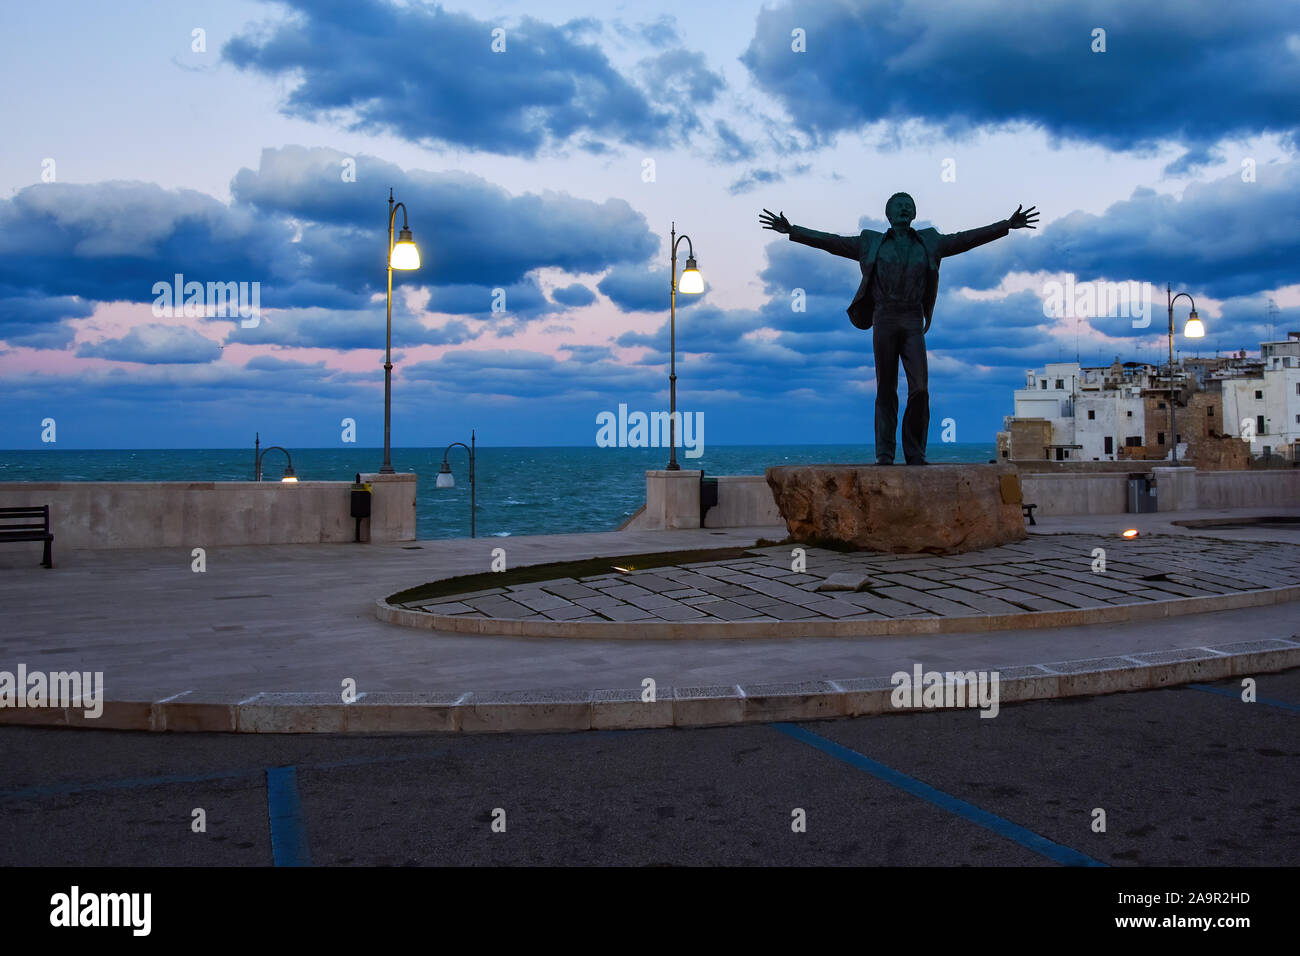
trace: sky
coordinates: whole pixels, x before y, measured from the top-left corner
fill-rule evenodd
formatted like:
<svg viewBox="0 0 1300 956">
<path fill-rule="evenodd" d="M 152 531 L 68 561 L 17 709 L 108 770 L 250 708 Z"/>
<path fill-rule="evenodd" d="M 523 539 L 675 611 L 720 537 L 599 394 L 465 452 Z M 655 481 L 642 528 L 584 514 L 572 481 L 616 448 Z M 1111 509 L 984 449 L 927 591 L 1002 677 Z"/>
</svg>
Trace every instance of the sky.
<svg viewBox="0 0 1300 956">
<path fill-rule="evenodd" d="M 710 444 L 871 442 L 875 383 L 870 333 L 855 329 L 844 314 L 861 278 L 857 265 L 759 228 L 760 210 L 783 211 L 792 223 L 843 235 L 885 228 L 884 201 L 900 189 L 916 198 L 918 226 L 953 233 L 1006 219 L 1020 205 L 1038 207 L 1039 224 L 945 261 L 928 336 L 932 441 L 991 442 L 1028 370 L 1054 361 L 1158 361 L 1167 350 L 1164 285 L 1193 296 L 1208 335 L 1174 342 L 1180 354 L 1258 353 L 1258 342 L 1300 327 L 1300 5 L 1266 0 L 1155 2 L 1144 0 L 893 0 L 684 3 L 474 2 L 44 2 L 0 11 L 0 130 L 0 448 L 244 447 L 254 440 L 300 448 L 382 444 L 388 194 L 403 203 L 422 268 L 393 274 L 393 446 L 438 448 L 475 430 L 481 445 L 592 445 L 601 412 L 668 407 L 670 228 L 687 235 L 706 285 L 702 296 L 677 296 L 677 408 L 704 415 Z M 1077 283 L 1151 283 L 1154 315 L 1047 313 L 1048 290 L 1069 276 Z M 158 283 L 246 283 L 256 314 L 160 308 L 158 287 Z"/>
</svg>

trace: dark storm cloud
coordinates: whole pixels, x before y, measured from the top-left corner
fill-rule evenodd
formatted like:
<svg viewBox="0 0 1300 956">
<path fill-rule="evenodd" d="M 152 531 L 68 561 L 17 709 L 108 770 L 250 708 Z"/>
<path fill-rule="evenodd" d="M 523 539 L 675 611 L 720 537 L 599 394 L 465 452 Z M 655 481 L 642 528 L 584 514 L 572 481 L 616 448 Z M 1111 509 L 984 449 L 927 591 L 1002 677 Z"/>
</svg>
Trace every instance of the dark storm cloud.
<svg viewBox="0 0 1300 956">
<path fill-rule="evenodd" d="M 592 304 L 596 299 L 596 294 L 587 286 L 581 283 L 575 283 L 568 286 L 555 288 L 552 292 L 552 298 L 562 305 L 570 307 L 582 307 Z"/>
<path fill-rule="evenodd" d="M 393 185 L 406 205 L 423 261 L 420 271 L 395 273 L 395 300 L 403 285 L 430 287 L 432 311 L 482 315 L 511 332 L 533 318 L 555 311 L 530 272 L 545 267 L 594 273 L 621 264 L 643 263 L 659 245 L 642 216 L 621 199 L 597 203 L 555 192 L 515 195 L 470 174 L 409 172 L 364 156 L 353 157 L 329 149 L 288 148 L 264 151 L 259 169 L 241 170 L 232 183 L 232 205 L 201 193 L 130 182 L 33 185 L 0 202 L 0 326 L 8 343 L 64 347 L 72 337 L 62 320 L 88 314 L 93 301 L 154 302 L 156 282 L 173 282 L 177 272 L 188 282 L 259 282 L 263 309 L 318 309 L 343 314 L 372 308 L 371 297 L 384 291 L 388 185 Z M 346 319 L 336 319 L 284 341 L 274 338 L 292 320 L 264 323 L 253 338 L 275 344 L 307 344 L 343 348 L 356 347 L 357 335 Z M 507 314 L 491 312 L 495 289 L 505 289 Z M 416 341 L 435 341 L 437 334 L 411 329 Z M 344 181 L 347 162 L 355 162 L 356 182 Z M 322 336 L 330 329 L 340 334 L 334 342 Z"/>
<path fill-rule="evenodd" d="M 221 345 L 188 327 L 152 323 L 134 327 L 120 338 L 106 340 L 92 344 L 84 343 L 77 348 L 76 354 L 80 357 L 88 357 L 147 364 L 202 364 L 216 361 L 221 356 Z"/>
<path fill-rule="evenodd" d="M 93 304 L 71 296 L 44 297 L 12 293 L 18 290 L 0 286 L 0 338 L 13 346 L 23 346 L 41 349 L 58 349 L 66 347 L 74 338 L 75 331 L 65 320 L 87 317 L 93 313 Z"/>
<path fill-rule="evenodd" d="M 597 285 L 598 290 L 608 297 L 623 311 L 645 311 L 668 310 L 671 290 L 669 269 L 619 265 L 613 268 Z M 677 294 L 676 303 L 678 310 L 690 307 L 708 295 L 707 279 L 705 291 L 699 294 Z M 679 250 L 679 278 L 685 263 L 685 247 Z"/>
<path fill-rule="evenodd" d="M 527 16 L 511 26 L 432 6 L 398 6 L 377 0 L 342 3 L 319 0 L 286 0 L 292 16 L 266 29 L 239 34 L 225 45 L 222 56 L 239 68 L 299 81 L 281 108 L 288 115 L 315 120 L 347 114 L 351 129 L 391 132 L 416 143 L 441 143 L 508 155 L 531 156 L 546 146 L 592 137 L 643 146 L 668 145 L 699 124 L 690 100 L 655 101 L 647 90 L 619 72 L 588 37 L 599 25 L 590 20 L 554 25 Z M 722 82 L 703 68 L 693 73 L 692 88 L 708 90 Z M 647 30 L 651 42 L 669 42 L 673 24 L 661 21 Z M 504 29 L 504 52 L 493 52 L 493 30 Z M 687 51 L 669 50 L 664 56 L 679 57 Z"/>
<path fill-rule="evenodd" d="M 658 243 L 649 230 L 645 218 L 621 198 L 598 203 L 555 192 L 513 194 L 471 173 L 409 171 L 369 156 L 353 157 L 335 150 L 294 146 L 263 151 L 258 170 L 241 169 L 231 187 L 237 203 L 308 222 L 301 243 L 306 251 L 327 264 L 328 273 L 344 284 L 377 288 L 383 283 L 389 187 L 407 210 L 407 220 L 421 253 L 422 265 L 407 281 L 505 286 L 519 281 L 530 270 L 545 266 L 584 272 L 596 272 L 616 263 L 642 262 L 655 251 Z M 356 182 L 345 182 L 341 175 L 346 161 L 355 160 Z M 399 209 L 395 228 L 400 230 L 403 218 Z"/>
<path fill-rule="evenodd" d="M 1041 128 L 1054 138 L 1082 140 L 1117 150 L 1146 150 L 1161 140 L 1177 141 L 1190 151 L 1181 167 L 1205 160 L 1216 141 L 1271 132 L 1293 138 L 1300 115 L 1300 60 L 1295 50 L 1300 8 L 1273 0 L 1242 0 L 1228 8 L 1215 0 L 1192 0 L 1175 4 L 1122 0 L 1044 0 L 1030 4 L 1009 4 L 1001 0 L 971 0 L 958 4 L 872 0 L 789 0 L 759 11 L 753 39 L 741 59 L 762 88 L 782 102 L 798 128 L 822 140 L 876 121 L 926 120 L 952 136 L 1021 121 Z M 1106 53 L 1092 52 L 1094 27 L 1106 30 Z M 792 52 L 793 29 L 806 31 L 806 53 Z"/>
</svg>

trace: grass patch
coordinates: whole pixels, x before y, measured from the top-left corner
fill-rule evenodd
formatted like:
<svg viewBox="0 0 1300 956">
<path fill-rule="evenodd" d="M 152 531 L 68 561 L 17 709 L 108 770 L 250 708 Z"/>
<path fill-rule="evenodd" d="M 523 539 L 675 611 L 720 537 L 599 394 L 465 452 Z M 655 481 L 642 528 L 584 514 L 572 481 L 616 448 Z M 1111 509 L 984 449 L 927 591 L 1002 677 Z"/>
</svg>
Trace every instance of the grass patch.
<svg viewBox="0 0 1300 956">
<path fill-rule="evenodd" d="M 405 605 L 427 603 L 434 599 L 495 588 L 566 578 L 574 579 L 618 572 L 618 569 L 641 570 L 701 562 L 729 560 L 763 556 L 744 548 L 722 548 L 593 558 L 528 566 L 502 572 L 484 572 L 434 581 L 398 592 L 387 598 L 388 603 Z"/>
</svg>

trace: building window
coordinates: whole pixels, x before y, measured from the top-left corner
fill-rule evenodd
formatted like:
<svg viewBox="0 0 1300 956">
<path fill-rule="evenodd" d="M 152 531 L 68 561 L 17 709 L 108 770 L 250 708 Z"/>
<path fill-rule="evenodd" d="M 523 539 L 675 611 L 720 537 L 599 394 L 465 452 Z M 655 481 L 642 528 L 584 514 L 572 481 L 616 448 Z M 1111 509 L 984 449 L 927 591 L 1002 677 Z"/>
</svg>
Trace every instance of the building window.
<svg viewBox="0 0 1300 956">
<path fill-rule="evenodd" d="M 1126 414 L 1128 418 L 1132 418 L 1134 413 L 1130 410 L 1126 412 Z"/>
<path fill-rule="evenodd" d="M 1047 383 L 1046 379 L 1042 379 L 1044 380 L 1040 380 L 1040 385 L 1041 389 L 1046 389 L 1047 387 Z"/>
<path fill-rule="evenodd" d="M 1262 390 L 1255 390 L 1255 400 L 1263 400 L 1263 395 Z"/>
<path fill-rule="evenodd" d="M 1214 414 L 1214 406 L 1207 406 L 1207 418 L 1213 418 Z"/>
<path fill-rule="evenodd" d="M 1163 410 L 1166 408 L 1166 404 L 1163 402 L 1157 402 L 1157 410 Z"/>
<path fill-rule="evenodd" d="M 1265 420 L 1264 416 L 1257 416 L 1256 421 L 1257 423 L 1256 434 L 1266 434 Z"/>
<path fill-rule="evenodd" d="M 1087 414 L 1088 420 L 1095 420 L 1095 410 L 1090 409 Z"/>
<path fill-rule="evenodd" d="M 1299 397 L 1300 395 L 1300 383 L 1299 381 L 1296 385 L 1296 393 Z"/>
<path fill-rule="evenodd" d="M 1055 388 L 1059 390 L 1063 390 L 1064 384 L 1062 379 L 1057 379 L 1055 383 Z"/>
<path fill-rule="evenodd" d="M 1107 435 L 1104 440 L 1104 453 L 1108 455 L 1113 454 L 1113 438 Z M 1300 418 L 1300 416 L 1296 417 Z"/>
<path fill-rule="evenodd" d="M 1165 434 L 1162 432 L 1157 432 L 1157 443 L 1162 446 L 1165 442 Z"/>
</svg>

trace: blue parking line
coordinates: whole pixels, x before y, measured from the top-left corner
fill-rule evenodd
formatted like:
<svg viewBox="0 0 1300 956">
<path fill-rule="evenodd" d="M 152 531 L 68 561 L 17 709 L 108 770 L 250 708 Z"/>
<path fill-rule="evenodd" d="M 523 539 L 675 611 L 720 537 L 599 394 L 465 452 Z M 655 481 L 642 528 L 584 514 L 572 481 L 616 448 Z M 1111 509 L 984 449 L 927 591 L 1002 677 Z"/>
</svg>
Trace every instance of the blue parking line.
<svg viewBox="0 0 1300 956">
<path fill-rule="evenodd" d="M 775 723 L 770 726 L 784 734 L 818 749 L 893 786 L 983 827 L 1030 850 L 1066 866 L 1102 867 L 1107 865 L 1071 848 L 1056 843 L 1019 825 L 935 788 L 890 767 L 801 727 L 788 723 Z"/>
<path fill-rule="evenodd" d="M 68 783 L 0 791 L 0 800 L 25 799 L 89 792 L 225 780 L 264 776 L 265 767 L 186 774 L 179 774 Z M 413 754 L 357 757 L 305 764 L 303 768 L 325 770 L 357 767 L 381 763 L 398 763 L 415 760 L 436 759 L 445 755 L 447 748 Z"/>
<path fill-rule="evenodd" d="M 267 790 L 272 851 L 275 867 L 311 866 L 310 856 L 296 775 L 296 768 L 292 766 L 266 768 Z"/>
<path fill-rule="evenodd" d="M 1203 684 L 1187 684 L 1188 688 L 1227 697 L 1242 702 L 1240 689 L 1219 688 Z M 1300 712 L 1300 705 L 1274 699 L 1264 698 L 1256 698 L 1255 703 L 1263 704 L 1270 707 L 1296 712 Z"/>
</svg>

